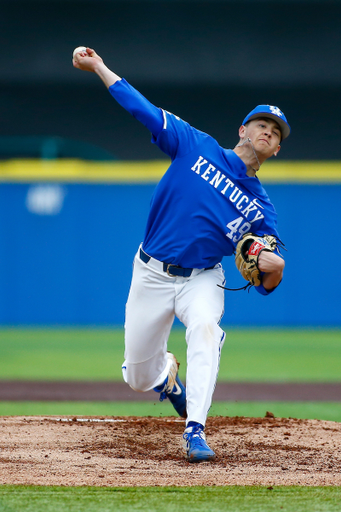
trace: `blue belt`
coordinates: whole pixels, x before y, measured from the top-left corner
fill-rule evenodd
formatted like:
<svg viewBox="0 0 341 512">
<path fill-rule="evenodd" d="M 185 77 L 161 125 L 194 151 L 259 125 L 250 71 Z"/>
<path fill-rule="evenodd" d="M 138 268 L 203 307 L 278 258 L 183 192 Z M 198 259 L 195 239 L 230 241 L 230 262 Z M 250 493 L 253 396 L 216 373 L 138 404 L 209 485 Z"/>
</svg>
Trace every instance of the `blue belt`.
<svg viewBox="0 0 341 512">
<path fill-rule="evenodd" d="M 194 268 L 184 268 L 177 265 L 161 262 L 163 265 L 163 271 L 167 273 L 168 275 L 172 277 L 173 276 L 190 277 L 192 273 L 193 269 Z M 143 262 L 147 264 L 150 260 L 152 258 L 148 255 L 140 248 L 140 258 Z M 208 270 L 214 268 L 214 266 L 211 267 L 203 269 Z"/>
</svg>

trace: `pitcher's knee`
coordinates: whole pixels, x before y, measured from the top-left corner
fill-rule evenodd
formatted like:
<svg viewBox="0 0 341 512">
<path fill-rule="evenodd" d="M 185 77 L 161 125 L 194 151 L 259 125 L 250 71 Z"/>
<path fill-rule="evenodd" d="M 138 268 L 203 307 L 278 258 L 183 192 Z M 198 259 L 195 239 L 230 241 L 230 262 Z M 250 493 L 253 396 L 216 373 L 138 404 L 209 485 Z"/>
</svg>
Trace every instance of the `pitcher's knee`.
<svg viewBox="0 0 341 512">
<path fill-rule="evenodd" d="M 130 364 L 125 361 L 122 367 L 122 371 L 124 380 L 132 389 L 136 391 L 143 392 L 150 390 L 153 383 L 151 380 L 151 376 L 143 370 L 143 363 L 139 364 Z"/>
<path fill-rule="evenodd" d="M 221 336 L 222 331 L 218 324 L 212 320 L 205 318 L 197 318 L 188 328 L 188 335 L 192 335 L 199 336 L 204 339 L 209 340 L 216 341 L 219 343 Z"/>
</svg>

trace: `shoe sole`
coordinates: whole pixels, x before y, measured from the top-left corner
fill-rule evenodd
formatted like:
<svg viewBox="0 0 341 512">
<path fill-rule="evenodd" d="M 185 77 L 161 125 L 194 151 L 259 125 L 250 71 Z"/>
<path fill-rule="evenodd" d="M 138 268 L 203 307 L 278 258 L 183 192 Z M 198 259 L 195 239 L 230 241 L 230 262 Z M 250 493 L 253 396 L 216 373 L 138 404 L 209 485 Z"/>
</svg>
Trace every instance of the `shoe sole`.
<svg viewBox="0 0 341 512">
<path fill-rule="evenodd" d="M 208 461 L 206 462 L 212 461 L 216 458 L 216 454 L 212 455 L 196 454 L 198 455 L 193 455 L 192 457 L 188 457 L 188 462 L 192 463 L 199 462 L 203 462 Z"/>
</svg>

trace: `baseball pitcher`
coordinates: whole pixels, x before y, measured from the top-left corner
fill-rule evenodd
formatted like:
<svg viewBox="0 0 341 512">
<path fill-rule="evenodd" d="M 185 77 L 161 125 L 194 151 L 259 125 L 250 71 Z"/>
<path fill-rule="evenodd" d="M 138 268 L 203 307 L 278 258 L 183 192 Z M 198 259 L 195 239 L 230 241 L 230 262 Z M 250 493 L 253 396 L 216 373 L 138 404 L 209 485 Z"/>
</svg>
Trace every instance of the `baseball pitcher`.
<svg viewBox="0 0 341 512">
<path fill-rule="evenodd" d="M 204 429 L 216 382 L 221 352 L 226 336 L 219 324 L 224 311 L 224 274 L 221 261 L 224 256 L 234 255 L 237 267 L 250 286 L 263 295 L 270 295 L 282 280 L 284 261 L 279 252 L 276 212 L 257 175 L 263 162 L 280 151 L 280 143 L 290 134 L 290 127 L 284 114 L 277 106 L 259 105 L 246 116 L 239 129 L 239 141 L 233 149 L 225 149 L 211 136 L 196 129 L 175 115 L 153 105 L 126 81 L 107 68 L 100 56 L 91 48 L 80 47 L 74 51 L 73 65 L 79 69 L 96 73 L 104 83 L 115 100 L 151 132 L 152 142 L 171 158 L 171 164 L 157 186 L 152 199 L 144 238 L 135 256 L 132 281 L 126 308 L 125 333 L 125 360 L 122 367 L 124 380 L 136 391 L 147 391 L 153 389 L 160 394 L 160 400 L 168 398 L 179 415 L 187 419 L 183 438 L 184 454 L 190 462 L 214 460 L 216 453 L 207 445 Z M 167 351 L 167 342 L 175 316 L 186 326 L 187 358 L 186 389 L 178 377 L 178 363 L 174 355 Z"/>
</svg>

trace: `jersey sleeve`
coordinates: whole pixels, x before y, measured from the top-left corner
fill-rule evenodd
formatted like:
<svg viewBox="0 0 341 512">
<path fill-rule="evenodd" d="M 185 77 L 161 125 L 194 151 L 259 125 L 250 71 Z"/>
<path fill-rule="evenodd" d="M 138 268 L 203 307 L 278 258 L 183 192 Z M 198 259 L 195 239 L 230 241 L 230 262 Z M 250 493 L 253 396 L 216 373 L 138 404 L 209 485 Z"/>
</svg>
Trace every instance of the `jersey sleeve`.
<svg viewBox="0 0 341 512">
<path fill-rule="evenodd" d="M 182 156 L 191 151 L 196 144 L 199 144 L 202 137 L 209 136 L 192 127 L 186 122 L 172 114 L 155 106 L 125 80 L 121 79 L 109 87 L 109 92 L 119 104 L 145 126 L 148 128 L 152 135 L 152 142 L 156 144 L 161 150 L 173 159 L 178 156 Z"/>
<path fill-rule="evenodd" d="M 277 215 L 274 210 L 272 212 L 271 210 L 266 212 L 265 217 L 258 228 L 251 230 L 254 234 L 260 237 L 267 235 L 275 236 L 278 240 L 280 239 L 277 226 Z M 275 252 L 281 253 L 280 252 L 278 245 Z"/>
<path fill-rule="evenodd" d="M 208 135 L 194 128 L 189 124 L 181 119 L 177 116 L 165 110 L 162 110 L 163 114 L 163 127 L 157 137 L 153 136 L 152 140 L 157 146 L 173 160 L 177 157 L 182 157 L 191 151 L 196 146 L 203 143 L 204 138 L 209 138 Z"/>
<path fill-rule="evenodd" d="M 256 291 L 262 295 L 266 296 L 267 295 L 271 294 L 277 287 L 274 288 L 270 290 L 265 289 L 263 285 L 263 284 L 258 285 L 260 286 L 255 286 Z"/>
<path fill-rule="evenodd" d="M 119 104 L 145 126 L 152 133 L 153 137 L 157 137 L 163 127 L 164 121 L 162 111 L 161 109 L 155 106 L 150 102 L 124 79 L 121 79 L 108 88 L 110 93 Z"/>
</svg>

